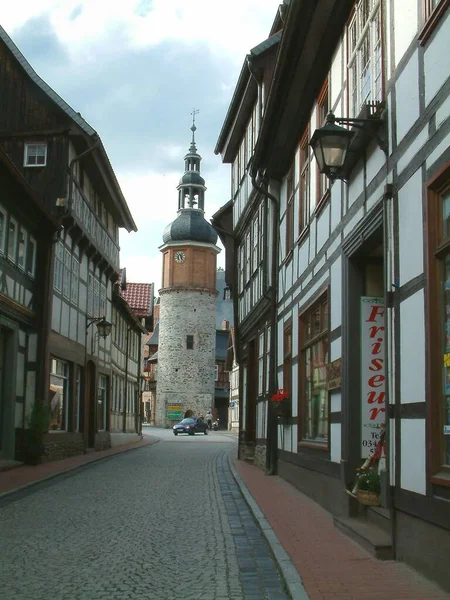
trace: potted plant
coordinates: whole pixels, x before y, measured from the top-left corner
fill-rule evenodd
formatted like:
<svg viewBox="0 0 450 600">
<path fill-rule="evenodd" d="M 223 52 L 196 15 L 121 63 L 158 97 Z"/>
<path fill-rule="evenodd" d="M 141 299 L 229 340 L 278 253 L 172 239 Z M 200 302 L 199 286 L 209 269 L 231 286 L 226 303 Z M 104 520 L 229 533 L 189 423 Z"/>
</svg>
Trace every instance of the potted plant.
<svg viewBox="0 0 450 600">
<path fill-rule="evenodd" d="M 365 470 L 360 470 L 357 476 L 356 489 L 356 497 L 360 503 L 369 506 L 378 506 L 381 504 L 380 491 L 381 491 L 380 476 L 378 470 L 372 469 Z"/>
<path fill-rule="evenodd" d="M 24 458 L 26 464 L 32 465 L 36 465 L 41 462 L 41 458 L 45 451 L 44 436 L 48 431 L 50 419 L 50 410 L 48 405 L 42 402 L 36 401 L 31 412 L 28 424 L 28 429 L 25 430 L 25 435 Z"/>
</svg>

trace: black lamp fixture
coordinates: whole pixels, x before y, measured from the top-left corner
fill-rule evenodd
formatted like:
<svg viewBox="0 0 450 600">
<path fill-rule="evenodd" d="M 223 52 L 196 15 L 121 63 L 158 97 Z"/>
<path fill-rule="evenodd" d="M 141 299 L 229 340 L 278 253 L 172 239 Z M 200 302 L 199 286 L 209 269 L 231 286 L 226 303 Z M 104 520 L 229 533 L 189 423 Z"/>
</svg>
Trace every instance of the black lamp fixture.
<svg viewBox="0 0 450 600">
<path fill-rule="evenodd" d="M 382 123 L 382 119 L 374 116 L 366 119 L 358 118 L 337 118 L 331 111 L 327 116 L 325 125 L 315 131 L 310 141 L 310 145 L 313 149 L 314 153 L 320 172 L 326 175 L 332 180 L 345 178 L 345 165 L 348 151 L 355 136 L 355 132 L 346 128 L 336 125 L 336 123 L 351 125 L 355 128 L 365 131 L 370 137 L 375 138 L 379 146 L 386 152 L 386 147 L 384 142 L 376 132 L 374 126 L 378 127 Z"/>
<path fill-rule="evenodd" d="M 87 331 L 90 326 L 95 322 L 99 336 L 105 339 L 109 336 L 111 332 L 112 324 L 107 320 L 105 316 L 91 319 L 87 322 L 86 329 L 86 334 L 87 336 Z"/>
</svg>

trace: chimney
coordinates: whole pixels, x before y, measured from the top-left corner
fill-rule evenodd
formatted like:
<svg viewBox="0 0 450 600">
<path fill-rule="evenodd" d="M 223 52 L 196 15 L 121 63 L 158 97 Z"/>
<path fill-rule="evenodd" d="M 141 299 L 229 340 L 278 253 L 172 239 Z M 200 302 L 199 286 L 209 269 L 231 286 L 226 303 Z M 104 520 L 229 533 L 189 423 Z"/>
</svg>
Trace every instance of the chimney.
<svg viewBox="0 0 450 600">
<path fill-rule="evenodd" d="M 224 330 L 228 330 L 229 328 L 229 321 L 225 320 L 223 320 L 222 323 L 222 329 Z"/>
</svg>

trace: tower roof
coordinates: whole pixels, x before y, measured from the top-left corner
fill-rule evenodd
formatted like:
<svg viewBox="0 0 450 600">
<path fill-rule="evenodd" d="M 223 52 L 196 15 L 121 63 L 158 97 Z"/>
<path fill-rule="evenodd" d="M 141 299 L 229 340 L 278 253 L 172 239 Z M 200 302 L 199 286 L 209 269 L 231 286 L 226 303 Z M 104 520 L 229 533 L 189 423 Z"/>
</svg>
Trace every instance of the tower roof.
<svg viewBox="0 0 450 600">
<path fill-rule="evenodd" d="M 216 244 L 218 236 L 211 224 L 205 220 L 204 213 L 205 181 L 200 173 L 200 163 L 202 159 L 197 150 L 195 139 L 195 133 L 197 129 L 195 123 L 195 116 L 199 111 L 194 109 L 192 113 L 192 139 L 187 153 L 184 158 L 185 170 L 177 187 L 178 193 L 178 217 L 165 228 L 163 235 L 163 243 L 191 241 Z"/>
</svg>

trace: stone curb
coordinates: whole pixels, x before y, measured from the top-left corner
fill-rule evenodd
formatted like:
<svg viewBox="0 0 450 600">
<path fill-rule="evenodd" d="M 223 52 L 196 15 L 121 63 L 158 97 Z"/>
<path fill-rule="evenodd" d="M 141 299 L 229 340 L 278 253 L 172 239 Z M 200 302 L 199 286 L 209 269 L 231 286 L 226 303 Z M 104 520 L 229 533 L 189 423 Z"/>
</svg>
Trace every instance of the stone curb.
<svg viewBox="0 0 450 600">
<path fill-rule="evenodd" d="M 147 443 L 132 447 L 125 447 L 122 449 L 105 456 L 100 456 L 80 464 L 53 473 L 44 477 L 35 480 L 18 487 L 0 493 L 0 500 L 8 496 L 25 490 L 41 483 L 48 481 L 57 477 L 90 465 L 126 452 L 139 449 L 156 443 L 160 441 L 160 439 L 156 437 Z"/>
<path fill-rule="evenodd" d="M 286 584 L 286 586 L 293 600 L 310 600 L 310 599 L 303 585 L 302 580 L 291 560 L 289 556 L 284 549 L 277 536 L 242 479 L 235 469 L 231 456 L 228 453 L 228 458 L 232 474 L 261 529 L 274 555 Z"/>
</svg>

